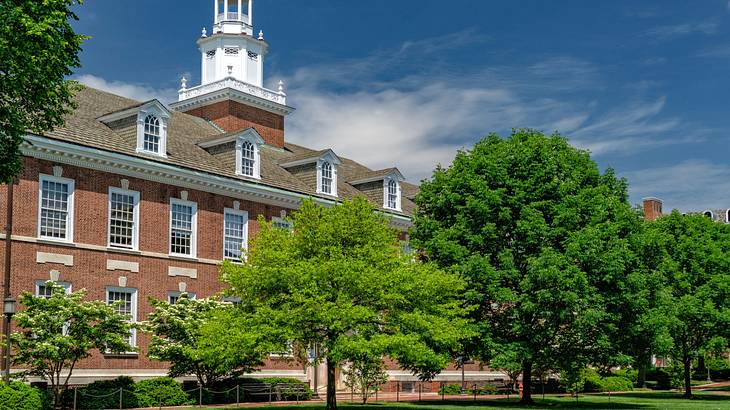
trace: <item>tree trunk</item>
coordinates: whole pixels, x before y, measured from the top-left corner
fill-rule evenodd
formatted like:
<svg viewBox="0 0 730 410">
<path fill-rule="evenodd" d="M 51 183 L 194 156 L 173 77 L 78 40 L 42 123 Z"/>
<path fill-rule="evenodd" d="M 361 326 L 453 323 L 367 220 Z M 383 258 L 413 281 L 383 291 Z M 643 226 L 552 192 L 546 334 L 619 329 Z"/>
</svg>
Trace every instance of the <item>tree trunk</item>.
<svg viewBox="0 0 730 410">
<path fill-rule="evenodd" d="M 326 405 L 326 410 L 337 410 L 336 391 L 336 363 L 327 358 L 327 382 Z"/>
<path fill-rule="evenodd" d="M 646 387 L 646 380 L 647 362 L 648 361 L 643 358 L 639 358 L 638 366 L 637 387 L 642 388 Z"/>
<path fill-rule="evenodd" d="M 685 388 L 684 397 L 688 398 L 692 398 L 691 383 L 691 359 L 689 355 L 685 355 L 683 359 L 684 365 L 684 382 Z"/>
<path fill-rule="evenodd" d="M 520 402 L 524 404 L 532 404 L 533 400 L 531 396 L 531 389 L 532 367 L 532 362 L 528 361 L 523 361 L 522 378 L 522 394 Z"/>
</svg>

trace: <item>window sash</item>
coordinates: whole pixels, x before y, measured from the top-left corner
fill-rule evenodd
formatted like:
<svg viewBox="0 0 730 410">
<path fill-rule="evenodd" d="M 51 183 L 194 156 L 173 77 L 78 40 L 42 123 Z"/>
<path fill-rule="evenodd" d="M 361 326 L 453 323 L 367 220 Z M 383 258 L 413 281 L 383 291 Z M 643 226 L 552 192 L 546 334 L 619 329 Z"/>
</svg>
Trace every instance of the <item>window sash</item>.
<svg viewBox="0 0 730 410">
<path fill-rule="evenodd" d="M 106 292 L 106 300 L 108 305 L 114 305 L 117 301 L 121 301 L 122 303 L 114 307 L 115 312 L 126 316 L 129 323 L 136 323 L 137 307 L 137 291 L 133 289 L 119 288 L 108 288 Z M 136 347 L 136 330 L 131 328 L 128 342 L 131 346 Z"/>
<path fill-rule="evenodd" d="M 323 193 L 330 194 L 332 193 L 332 181 L 333 183 L 332 166 L 328 162 L 324 162 L 322 166 L 321 173 L 321 189 Z"/>
<path fill-rule="evenodd" d="M 39 201 L 38 234 L 39 238 L 64 241 L 72 241 L 73 198 L 74 186 L 73 180 L 63 179 L 55 177 L 46 176 L 42 176 L 39 180 Z"/>
<path fill-rule="evenodd" d="M 387 207 L 393 209 L 397 209 L 398 190 L 397 185 L 394 181 L 390 181 L 387 186 Z"/>
<path fill-rule="evenodd" d="M 242 256 L 242 249 L 246 246 L 247 228 L 247 213 L 243 212 L 237 212 L 229 210 L 224 210 L 224 259 L 235 260 L 240 261 Z"/>
<path fill-rule="evenodd" d="M 241 150 L 241 171 L 242 175 L 247 176 L 253 177 L 255 172 L 255 150 L 254 145 L 247 141 L 243 143 Z"/>
<path fill-rule="evenodd" d="M 129 249 L 136 249 L 138 245 L 139 194 L 135 192 L 115 189 L 110 189 L 109 200 L 109 214 L 108 237 L 110 247 Z"/>
<path fill-rule="evenodd" d="M 190 257 L 194 257 L 196 252 L 196 240 L 195 236 L 196 232 L 196 219 L 197 207 L 194 203 L 172 200 L 170 210 L 170 254 Z"/>
</svg>

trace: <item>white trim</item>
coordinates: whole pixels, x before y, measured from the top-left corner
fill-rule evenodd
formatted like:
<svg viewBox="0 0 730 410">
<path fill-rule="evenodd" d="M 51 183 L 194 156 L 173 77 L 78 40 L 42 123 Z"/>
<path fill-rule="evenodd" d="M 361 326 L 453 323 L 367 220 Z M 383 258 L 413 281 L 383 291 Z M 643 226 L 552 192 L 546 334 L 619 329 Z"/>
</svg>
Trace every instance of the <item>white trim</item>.
<svg viewBox="0 0 730 410">
<path fill-rule="evenodd" d="M 388 177 L 383 179 L 383 208 L 397 211 L 401 211 L 401 203 L 402 193 L 400 181 L 396 178 Z M 395 207 L 393 208 L 389 206 L 389 184 L 394 181 L 396 188 L 396 194 Z"/>
<path fill-rule="evenodd" d="M 71 179 L 53 176 L 44 174 L 39 174 L 38 197 L 37 230 L 37 237 L 40 239 L 56 242 L 69 243 L 73 243 L 74 223 L 74 208 L 75 186 L 75 181 Z M 43 186 L 43 181 L 58 183 L 68 184 L 67 212 L 66 229 L 66 238 L 62 239 L 44 236 L 41 235 L 42 195 Z"/>
<path fill-rule="evenodd" d="M 105 289 L 105 300 L 108 306 L 110 304 L 109 295 L 110 292 L 116 292 L 131 293 L 131 317 L 129 321 L 131 323 L 137 323 L 137 302 L 138 290 L 134 288 L 107 286 Z M 136 329 L 130 329 L 131 333 L 130 341 L 131 340 L 130 346 L 137 348 Z M 137 353 L 135 352 L 126 352 L 129 353 Z"/>
<path fill-rule="evenodd" d="M 241 262 L 241 259 L 229 258 L 225 257 L 226 230 L 226 219 L 227 215 L 232 215 L 241 216 L 243 219 L 243 239 L 242 249 L 248 250 L 248 231 L 249 227 L 248 220 L 248 212 L 244 210 L 237 210 L 229 208 L 224 208 L 223 238 L 222 259 L 237 262 Z M 245 255 L 245 252 L 242 252 L 242 255 Z"/>
<path fill-rule="evenodd" d="M 707 216 L 706 214 L 709 213 L 709 218 L 711 218 L 713 221 L 715 218 L 715 213 L 711 210 L 707 210 L 703 211 L 702 215 Z"/>
<path fill-rule="evenodd" d="M 322 153 L 318 156 L 314 155 L 304 158 L 288 162 L 282 162 L 278 164 L 284 168 L 289 168 L 297 166 L 321 161 L 326 160 L 331 163 L 337 165 L 341 164 L 341 159 L 335 154 L 333 150 L 328 149 Z"/>
<path fill-rule="evenodd" d="M 726 212 L 725 221 L 726 223 L 730 223 L 730 209 L 727 209 Z"/>
<path fill-rule="evenodd" d="M 36 262 L 39 264 L 44 264 L 48 263 L 53 264 L 61 264 L 65 266 L 74 266 L 74 255 L 59 254 L 55 253 L 44 252 L 36 251 Z M 70 247 L 75 245 L 68 243 Z M 17 238 L 14 235 L 13 238 Z M 66 241 L 61 243 L 67 243 Z"/>
<path fill-rule="evenodd" d="M 197 258 L 197 214 L 198 208 L 197 203 L 190 201 L 186 201 L 175 198 L 170 198 L 169 217 L 168 222 L 169 220 L 168 239 L 169 245 L 168 247 L 169 255 L 173 257 L 192 258 Z M 172 252 L 172 214 L 173 204 L 191 207 L 192 214 L 191 223 L 191 254 L 179 254 Z"/>
<path fill-rule="evenodd" d="M 317 176 L 316 181 L 316 191 L 318 194 L 327 195 L 333 197 L 338 197 L 337 170 L 337 163 L 331 160 L 333 158 L 327 155 L 321 157 L 317 160 L 316 171 Z M 322 168 L 325 163 L 329 164 L 331 171 L 332 175 L 332 179 L 330 188 L 331 192 L 325 192 L 323 189 L 323 179 Z"/>
<path fill-rule="evenodd" d="M 248 129 L 249 132 L 245 132 L 237 136 L 236 141 L 235 150 L 236 166 L 235 173 L 240 176 L 257 179 L 261 178 L 260 174 L 261 164 L 260 148 L 264 141 L 260 135 L 254 130 Z M 246 142 L 252 144 L 254 151 L 254 158 L 253 175 L 246 175 L 242 173 L 243 153 L 242 155 L 243 145 Z"/>
<path fill-rule="evenodd" d="M 106 124 L 122 119 L 135 115 L 138 111 L 146 109 L 153 108 L 168 118 L 171 117 L 171 112 L 156 98 L 138 106 L 98 117 L 97 120 Z"/>
<path fill-rule="evenodd" d="M 107 243 L 109 248 L 128 250 L 135 251 L 139 250 L 140 212 L 140 194 L 138 191 L 126 190 L 121 188 L 109 187 L 108 199 L 107 203 L 108 207 L 107 224 Z M 134 200 L 133 219 L 132 246 L 131 248 L 127 248 L 120 246 L 115 246 L 110 242 L 111 238 L 111 201 L 113 193 L 132 196 Z"/>
</svg>

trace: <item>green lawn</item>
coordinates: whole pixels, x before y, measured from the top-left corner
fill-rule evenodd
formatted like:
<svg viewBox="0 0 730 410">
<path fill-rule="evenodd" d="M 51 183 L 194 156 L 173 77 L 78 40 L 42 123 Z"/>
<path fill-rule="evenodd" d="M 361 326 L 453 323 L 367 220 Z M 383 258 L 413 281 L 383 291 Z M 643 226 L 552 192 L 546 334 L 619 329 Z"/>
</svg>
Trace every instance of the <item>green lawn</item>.
<svg viewBox="0 0 730 410">
<path fill-rule="evenodd" d="M 605 395 L 595 395 L 581 396 L 577 404 L 575 398 L 563 397 L 552 397 L 542 400 L 537 396 L 535 406 L 521 406 L 514 400 L 467 401 L 462 402 L 452 401 L 426 401 L 419 403 L 374 403 L 366 406 L 341 402 L 338 407 L 343 410 L 372 410 L 474 410 L 483 408 L 490 410 L 529 408 L 530 409 L 555 409 L 570 408 L 593 409 L 730 409 L 730 396 L 723 396 L 701 393 L 691 400 L 682 399 L 678 394 L 666 393 L 626 393 L 609 397 Z M 277 408 L 297 410 L 320 410 L 324 408 L 324 403 L 315 405 L 311 404 L 288 406 L 267 406 L 263 408 Z"/>
</svg>

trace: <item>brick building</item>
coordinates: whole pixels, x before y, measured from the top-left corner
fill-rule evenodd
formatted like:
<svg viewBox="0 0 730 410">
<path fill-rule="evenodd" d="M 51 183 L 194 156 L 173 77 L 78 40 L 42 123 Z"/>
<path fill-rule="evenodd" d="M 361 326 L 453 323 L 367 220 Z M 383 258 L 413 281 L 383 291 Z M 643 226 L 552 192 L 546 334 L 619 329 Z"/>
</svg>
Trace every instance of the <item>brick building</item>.
<svg viewBox="0 0 730 410">
<path fill-rule="evenodd" d="M 217 266 L 224 259 L 238 260 L 250 237 L 257 233 L 259 215 L 285 228 L 288 224 L 286 217 L 306 197 L 324 205 L 363 195 L 385 214 L 406 242 L 418 186 L 406 182 L 397 168 L 372 170 L 329 149 L 312 149 L 285 142 L 285 117 L 292 112 L 282 87 L 274 91 L 263 87 L 263 64 L 268 46 L 262 34 L 252 35 L 253 1 L 214 0 L 214 25 L 210 35 L 204 30 L 197 42 L 201 53 L 202 83 L 189 89 L 184 78 L 178 101 L 168 107 L 156 100 L 141 102 L 86 87 L 76 95 L 77 107 L 64 127 L 43 135 L 28 135 L 22 149 L 25 167 L 14 188 L 12 247 L 11 292 L 16 298 L 23 290 L 45 295 L 44 281 L 53 280 L 72 290 L 87 289 L 89 298 L 111 302 L 122 300 L 121 310 L 134 321 L 143 321 L 152 310 L 147 298 L 175 300 L 182 291 L 205 298 L 222 290 Z M 76 366 L 73 384 L 124 374 L 139 378 L 165 375 L 166 365 L 146 358 L 148 336 L 139 332 L 130 338 L 138 352 L 118 355 L 97 354 Z M 312 368 L 271 356 L 259 374 L 314 379 Z M 7 191 L 0 190 L 0 219 L 6 220 Z M 475 366 L 468 369 L 468 377 L 488 377 Z M 413 380 L 410 374 L 393 369 L 393 378 Z M 440 377 L 458 379 L 461 373 L 452 368 Z M 6 244 L 2 240 L 0 250 L 4 255 Z"/>
</svg>

